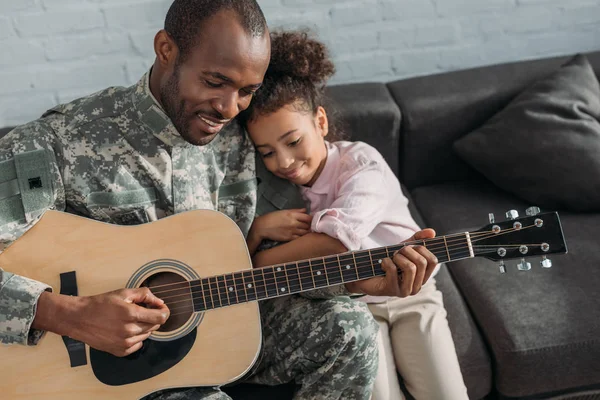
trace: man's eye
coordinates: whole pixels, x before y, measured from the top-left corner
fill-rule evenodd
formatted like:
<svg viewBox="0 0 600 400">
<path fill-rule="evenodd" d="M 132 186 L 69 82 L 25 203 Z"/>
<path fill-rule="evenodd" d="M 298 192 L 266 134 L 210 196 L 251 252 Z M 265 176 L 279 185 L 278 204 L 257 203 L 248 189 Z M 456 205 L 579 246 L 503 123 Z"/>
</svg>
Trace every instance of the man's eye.
<svg viewBox="0 0 600 400">
<path fill-rule="evenodd" d="M 247 96 L 252 96 L 256 94 L 256 91 L 255 90 L 243 89 L 242 88 L 242 93 Z"/>
<path fill-rule="evenodd" d="M 217 88 L 222 87 L 222 83 L 213 82 L 208 80 L 205 80 L 206 85 L 212 88 Z"/>
</svg>

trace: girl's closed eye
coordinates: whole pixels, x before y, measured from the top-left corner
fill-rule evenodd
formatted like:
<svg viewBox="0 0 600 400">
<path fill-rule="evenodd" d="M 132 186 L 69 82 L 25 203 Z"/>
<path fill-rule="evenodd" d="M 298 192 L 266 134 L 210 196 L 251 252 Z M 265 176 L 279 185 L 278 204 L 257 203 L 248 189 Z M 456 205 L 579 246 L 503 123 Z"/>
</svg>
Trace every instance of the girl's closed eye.
<svg viewBox="0 0 600 400">
<path fill-rule="evenodd" d="M 263 158 L 267 158 L 273 155 L 273 152 L 271 151 L 266 153 L 261 153 L 261 155 Z"/>
<path fill-rule="evenodd" d="M 297 145 L 298 145 L 301 140 L 301 138 L 299 138 L 295 140 L 294 141 L 289 143 L 288 146 L 293 147 Z"/>
</svg>

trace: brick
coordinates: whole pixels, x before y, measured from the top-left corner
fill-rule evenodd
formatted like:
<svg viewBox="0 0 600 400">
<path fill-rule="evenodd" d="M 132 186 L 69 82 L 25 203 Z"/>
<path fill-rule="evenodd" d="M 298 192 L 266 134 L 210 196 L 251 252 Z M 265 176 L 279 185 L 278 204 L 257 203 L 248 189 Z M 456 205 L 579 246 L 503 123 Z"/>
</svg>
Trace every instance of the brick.
<svg viewBox="0 0 600 400">
<path fill-rule="evenodd" d="M 95 29 L 104 27 L 104 19 L 100 11 L 87 9 L 77 9 L 75 10 L 63 10 L 23 15 L 16 17 L 15 24 L 18 33 L 22 36 L 38 36 L 40 35 L 47 36 L 58 33 L 76 32 Z"/>
<path fill-rule="evenodd" d="M 27 70 L 21 69 L 16 70 L 5 70 L 4 72 L 0 69 L 0 101 L 4 98 L 6 94 L 13 94 L 13 93 L 29 91 L 34 87 L 33 82 L 33 74 Z"/>
<path fill-rule="evenodd" d="M 266 19 L 268 24 L 271 29 L 276 28 L 293 29 L 304 28 L 308 28 L 314 32 L 318 33 L 329 27 L 331 21 L 328 9 L 321 9 L 293 12 L 293 18 L 290 17 L 290 12 L 286 12 L 283 10 L 279 10 L 265 14 Z"/>
<path fill-rule="evenodd" d="M 127 84 L 132 85 L 138 82 L 143 75 L 148 72 L 154 61 L 146 60 L 142 60 L 132 59 L 127 61 L 126 60 L 125 69 L 126 67 Z"/>
<path fill-rule="evenodd" d="M 436 0 L 435 3 L 437 12 L 439 16 L 447 17 L 448 16 L 462 16 L 506 12 L 510 12 L 516 8 L 516 3 L 512 0 L 487 0 L 483 1 L 471 0 L 454 0 L 450 1 L 446 0 Z"/>
<path fill-rule="evenodd" d="M 361 29 L 348 29 L 336 30 L 329 39 L 328 47 L 332 53 L 339 54 L 357 53 L 370 50 L 374 50 L 378 48 L 378 33 L 375 28 L 367 29 L 359 28 Z"/>
<path fill-rule="evenodd" d="M 37 3 L 36 5 L 36 0 L 0 0 L 0 10 L 3 15 L 8 15 L 12 13 L 21 11 L 25 10 L 29 11 L 36 10 L 40 10 L 41 9 Z"/>
<path fill-rule="evenodd" d="M 130 38 L 133 48 L 137 54 L 143 57 L 151 58 L 155 58 L 154 45 L 154 38 L 158 30 L 154 29 L 151 29 L 142 31 L 130 33 Z"/>
<path fill-rule="evenodd" d="M 440 71 L 439 63 L 440 59 L 439 51 L 431 49 L 432 50 L 411 50 L 394 53 L 392 57 L 392 67 L 395 75 L 402 78 L 420 75 L 425 75 L 435 73 Z"/>
<path fill-rule="evenodd" d="M 128 4 L 117 6 L 109 6 L 102 8 L 106 18 L 107 24 L 110 29 L 119 28 L 135 29 L 152 27 L 158 30 L 164 27 L 164 22 L 166 14 L 171 2 L 159 1 L 153 0 L 144 2 Z"/>
<path fill-rule="evenodd" d="M 400 1 L 394 0 L 383 0 L 381 3 L 383 20 L 403 20 L 415 18 L 434 18 L 436 15 L 435 7 L 432 1 L 422 0 L 404 0 Z"/>
<path fill-rule="evenodd" d="M 384 75 L 388 74 L 391 75 L 392 67 L 392 58 L 389 54 L 383 53 L 371 52 L 357 55 L 339 57 L 336 61 L 336 65 L 342 65 L 340 72 L 341 71 L 345 70 L 350 72 L 349 80 L 353 81 L 370 79 L 371 77 Z"/>
<path fill-rule="evenodd" d="M 10 19 L 5 17 L 0 17 L 0 40 L 2 40 L 11 37 L 15 37 L 16 33 L 12 25 L 12 23 Z"/>
<path fill-rule="evenodd" d="M 356 25 L 374 22 L 381 20 L 381 11 L 375 2 L 371 1 L 367 1 L 355 4 L 337 5 L 331 9 L 331 19 L 333 26 L 338 27 Z"/>
<path fill-rule="evenodd" d="M 115 60 L 114 62 L 110 62 L 104 61 L 101 63 L 90 61 L 88 65 L 51 67 L 36 74 L 34 81 L 34 87 L 38 90 L 47 90 L 62 89 L 66 90 L 84 87 L 95 87 L 99 85 L 110 86 L 121 86 L 127 83 L 123 65 Z"/>
<path fill-rule="evenodd" d="M 413 47 L 415 48 L 439 45 L 446 45 L 454 43 L 458 41 L 458 27 L 454 22 L 446 21 L 438 21 L 434 22 L 424 22 L 417 24 L 407 24 L 395 29 L 385 29 L 379 32 L 380 47 L 388 49 L 395 49 L 407 47 Z"/>
<path fill-rule="evenodd" d="M 56 105 L 56 99 L 52 93 L 30 93 L 28 94 L 6 96 L 0 99 L 0 121 L 4 121 L 0 125 L 7 126 L 16 126 L 38 118 L 47 110 Z"/>
<path fill-rule="evenodd" d="M 15 37 L 0 42 L 0 47 L 2 50 L 2 57 L 0 57 L 0 66 L 22 66 L 34 64 L 45 63 L 44 49 L 41 43 L 36 41 L 17 38 Z"/>
<path fill-rule="evenodd" d="M 75 36 L 58 37 L 49 41 L 46 47 L 46 55 L 49 61 L 68 60 L 86 58 L 96 55 L 113 54 L 111 53 L 125 52 L 131 48 L 131 44 L 129 38 L 126 34 L 118 34 L 108 35 L 97 32 Z"/>
</svg>

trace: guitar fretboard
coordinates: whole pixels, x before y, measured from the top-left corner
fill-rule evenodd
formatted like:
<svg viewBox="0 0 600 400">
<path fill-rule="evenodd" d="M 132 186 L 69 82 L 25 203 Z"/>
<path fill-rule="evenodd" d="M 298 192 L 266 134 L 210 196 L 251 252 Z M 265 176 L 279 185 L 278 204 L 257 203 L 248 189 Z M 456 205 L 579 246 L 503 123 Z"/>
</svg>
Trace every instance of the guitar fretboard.
<svg viewBox="0 0 600 400">
<path fill-rule="evenodd" d="M 405 245 L 397 245 L 353 252 L 301 261 L 281 264 L 223 275 L 204 278 L 188 282 L 193 302 L 194 312 L 200 312 L 242 303 L 273 298 L 385 275 L 381 265 L 384 258 L 390 257 Z M 473 257 L 469 233 L 460 233 L 449 237 L 444 236 L 426 240 L 421 242 L 438 258 L 439 262 L 450 262 Z"/>
</svg>

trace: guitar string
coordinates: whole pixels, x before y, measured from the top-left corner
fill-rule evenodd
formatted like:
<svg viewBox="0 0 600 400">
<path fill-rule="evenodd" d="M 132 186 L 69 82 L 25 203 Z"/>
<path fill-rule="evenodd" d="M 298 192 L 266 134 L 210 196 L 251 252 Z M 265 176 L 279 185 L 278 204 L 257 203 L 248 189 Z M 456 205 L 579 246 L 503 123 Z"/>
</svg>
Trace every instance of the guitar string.
<svg viewBox="0 0 600 400">
<path fill-rule="evenodd" d="M 231 292 L 222 292 L 221 287 L 211 288 L 209 294 L 203 293 L 204 301 L 206 305 L 206 298 L 211 297 L 212 308 L 217 308 L 231 305 L 232 301 L 230 297 Z M 268 298 L 295 293 L 304 290 L 300 278 L 292 278 L 292 284 L 278 286 L 285 287 L 292 292 L 282 293 L 277 292 L 277 295 L 269 295 L 269 291 L 266 281 L 259 281 L 262 285 L 261 294 L 264 288 L 264 295 Z M 256 286 L 247 288 L 243 285 L 243 292 L 238 288 L 239 284 L 235 284 L 235 288 L 241 292 L 240 296 L 236 295 L 236 300 L 233 304 L 239 304 L 239 297 L 246 297 L 246 301 L 252 301 L 256 300 L 260 297 Z M 373 264 L 368 260 L 365 265 L 364 261 L 356 264 L 357 268 L 358 274 L 365 271 L 373 268 Z M 462 259 L 470 257 L 470 252 L 459 254 L 455 254 L 455 259 L 457 255 Z M 183 294 L 169 297 L 171 299 L 184 296 L 187 297 L 191 296 L 191 292 Z M 344 281 L 343 274 L 339 277 L 343 280 L 340 282 L 336 282 L 333 284 L 339 284 L 353 281 L 355 279 Z M 170 305 L 184 302 L 189 303 L 189 299 L 171 302 Z M 493 251 L 481 252 L 481 254 L 490 254 L 496 252 L 492 250 Z M 191 299 L 192 304 L 187 304 L 183 307 L 193 307 L 193 299 Z M 252 292 L 254 288 L 254 294 L 248 295 L 248 289 Z M 270 289 L 280 289 L 276 285 Z M 494 247 L 489 245 L 479 246 L 480 247 Z M 449 260 L 443 259 L 439 262 L 446 262 Z M 178 312 L 181 308 L 172 308 Z M 442 258 L 447 255 L 441 254 Z M 223 306 L 223 302 L 228 303 Z M 368 278 L 364 277 L 359 280 Z M 328 282 L 327 286 L 331 286 Z M 314 287 L 309 290 L 314 290 Z M 213 295 L 217 300 L 212 297 Z"/>
<path fill-rule="evenodd" d="M 178 312 L 171 312 L 170 317 L 181 315 L 189 314 L 193 314 L 227 307 L 245 303 L 248 302 L 257 301 L 280 297 L 297 293 L 301 290 L 295 292 L 292 290 L 291 292 L 281 293 L 279 292 L 275 295 L 269 296 L 262 299 L 254 298 L 246 299 L 245 301 L 232 303 L 223 305 L 213 304 L 213 307 L 198 311 L 194 311 L 194 306 L 193 301 L 188 301 L 187 303 L 169 310 Z M 300 289 L 300 286 L 294 286 L 295 289 Z M 181 303 L 181 301 L 178 302 Z"/>
<path fill-rule="evenodd" d="M 238 293 L 245 294 L 248 290 L 253 291 L 256 286 L 265 288 L 270 287 L 277 286 L 278 279 L 274 276 L 276 272 L 268 272 L 274 275 L 272 279 L 266 279 L 260 276 L 258 280 L 248 277 L 253 280 L 253 285 L 248 287 L 246 283 L 238 281 L 231 286 L 226 280 L 211 282 L 208 289 L 201 287 L 201 291 L 195 292 L 198 297 L 201 292 L 203 297 L 220 297 L 226 294 L 228 298 L 233 292 L 238 298 Z M 173 294 L 165 297 L 159 296 L 164 301 L 170 300 L 181 297 L 189 297 L 192 293 L 192 288 L 185 282 L 181 282 L 182 287 L 154 293 L 159 293 L 163 294 L 168 292 L 185 291 L 185 293 Z M 360 260 L 355 264 L 356 268 L 351 271 L 352 275 L 356 274 L 360 274 L 373 268 L 378 263 L 373 263 L 369 260 Z M 350 282 L 351 280 L 345 281 L 343 271 L 338 270 L 339 266 L 329 266 L 323 265 L 326 271 L 336 270 L 334 278 L 338 276 L 338 271 L 341 281 L 325 285 L 328 286 Z M 314 276 L 314 273 L 309 273 L 304 275 L 295 273 L 288 280 L 298 283 L 300 288 L 303 290 L 302 279 Z M 470 251 L 462 253 L 454 253 L 455 260 L 470 258 Z M 447 262 L 447 259 L 439 260 L 440 257 L 446 257 L 445 253 L 438 256 L 439 262 Z M 497 252 L 493 250 L 486 252 L 480 252 L 480 254 L 491 254 Z M 477 246 L 485 249 L 490 247 L 488 244 L 481 246 Z M 323 274 L 315 277 L 323 279 Z M 518 247 L 521 245 L 514 245 L 511 247 Z M 538 246 L 536 243 L 529 246 Z M 369 276 L 361 278 L 366 280 Z M 288 285 L 280 284 L 280 287 Z M 174 304 L 178 302 L 168 302 Z M 233 290 L 227 290 L 233 287 Z M 212 300 L 210 302 L 217 302 Z"/>
<path fill-rule="evenodd" d="M 188 280 L 184 282 L 179 282 L 170 284 L 158 285 L 150 287 L 154 294 L 160 297 L 160 294 L 190 288 Z M 434 247 L 436 246 L 427 247 L 434 255 L 436 251 L 440 251 L 440 255 L 446 255 L 446 248 L 450 252 L 454 252 L 458 250 L 468 249 L 468 243 L 465 247 L 466 236 L 465 239 L 449 241 L 449 243 L 459 242 L 452 246 L 442 246 Z M 316 261 L 316 259 L 311 259 L 312 261 L 320 263 L 325 269 L 336 268 L 327 264 L 336 263 L 336 260 L 332 259 L 327 262 L 323 259 L 328 258 L 334 258 L 336 256 L 324 256 L 326 257 L 321 257 L 322 261 Z M 371 250 L 369 254 L 360 255 L 359 258 L 376 256 L 379 256 L 382 251 L 387 258 L 385 247 L 374 250 Z M 299 268 L 299 264 L 310 262 L 307 260 L 302 261 L 287 263 L 266 267 L 264 268 L 275 268 L 279 266 L 285 268 L 286 264 L 288 266 Z M 301 279 L 313 276 L 312 267 L 310 264 L 302 267 L 304 268 L 308 266 L 310 270 L 297 274 L 293 272 L 296 275 Z M 506 230 L 499 233 L 487 233 L 486 231 L 487 238 L 505 234 L 515 230 L 513 227 L 512 229 Z M 523 244 L 517 244 L 515 245 L 508 245 L 504 246 L 496 245 L 475 245 L 471 247 L 475 248 L 494 246 L 501 247 L 518 247 Z M 208 279 L 215 278 L 215 282 L 217 286 L 225 281 L 218 281 L 218 276 L 206 277 L 201 279 Z M 176 285 L 181 285 L 179 287 L 166 290 L 154 291 L 154 289 L 159 288 L 172 287 Z M 400 246 L 398 250 L 407 245 L 406 242 L 398 245 L 388 246 L 387 249 Z M 486 238 L 477 238 L 471 240 L 471 243 L 478 242 Z M 260 268 L 256 268 L 258 269 L 235 272 L 233 274 L 260 270 Z M 265 283 L 270 283 L 274 282 L 278 279 L 275 276 Z M 243 281 L 245 278 L 254 279 L 254 276 L 242 277 Z M 530 228 L 536 225 L 521 228 L 521 230 Z M 282 271 L 273 271 L 268 273 L 274 274 Z M 231 279 L 236 281 L 241 277 L 234 277 Z M 348 254 L 341 254 L 342 257 L 348 257 Z M 340 259 L 338 256 L 338 264 L 342 264 Z M 219 289 L 216 287 L 216 293 L 219 294 Z M 236 286 L 244 282 L 238 282 L 235 286 Z M 209 286 L 214 285 L 210 282 L 208 282 Z M 529 245 L 533 247 L 538 245 Z M 287 268 L 284 272 L 288 272 Z"/>
</svg>

